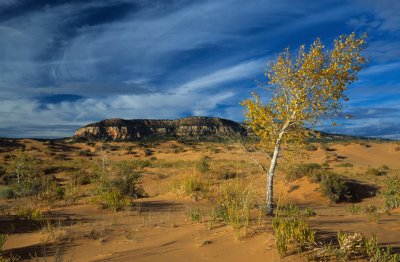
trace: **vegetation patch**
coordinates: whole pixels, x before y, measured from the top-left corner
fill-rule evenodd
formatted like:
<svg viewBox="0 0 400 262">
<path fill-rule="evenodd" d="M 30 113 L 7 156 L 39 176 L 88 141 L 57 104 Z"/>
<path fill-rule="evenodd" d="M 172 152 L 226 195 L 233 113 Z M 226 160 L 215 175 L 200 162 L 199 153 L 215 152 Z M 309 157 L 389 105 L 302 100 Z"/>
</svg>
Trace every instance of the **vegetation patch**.
<svg viewBox="0 0 400 262">
<path fill-rule="evenodd" d="M 210 159 L 211 158 L 207 156 L 203 156 L 199 161 L 197 164 L 197 169 L 199 172 L 204 174 L 205 173 L 208 171 L 209 171 L 210 167 L 209 163 Z"/>
<path fill-rule="evenodd" d="M 7 174 L 5 180 L 7 185 L 12 189 L 13 193 L 13 197 L 23 197 L 35 195 L 39 194 L 44 191 L 49 184 L 54 181 L 54 177 L 49 175 L 46 176 L 43 171 L 43 166 L 41 162 L 36 158 L 29 154 L 25 151 L 19 148 L 16 158 L 15 157 L 10 165 L 9 165 Z"/>
<path fill-rule="evenodd" d="M 337 167 L 342 167 L 349 168 L 353 167 L 353 164 L 346 162 L 347 163 L 342 163 L 335 166 Z"/>
<path fill-rule="evenodd" d="M 302 252 L 310 249 L 314 247 L 315 243 L 315 231 L 310 228 L 307 222 L 307 216 L 303 216 L 300 211 L 298 207 L 293 205 L 282 205 L 277 207 L 275 216 L 272 221 L 272 225 L 274 232 L 276 238 L 275 243 L 279 253 L 282 258 L 289 254 L 291 252 Z M 310 213 L 309 211 L 306 212 Z"/>
<path fill-rule="evenodd" d="M 397 177 L 389 177 L 385 180 L 385 184 L 384 189 L 383 189 L 379 192 L 379 196 L 384 200 L 384 204 L 385 208 L 389 209 L 393 209 L 399 207 L 400 207 L 400 176 L 395 176 Z"/>
<path fill-rule="evenodd" d="M 319 181 L 321 188 L 321 192 L 324 196 L 328 197 L 331 201 L 336 202 L 340 202 L 352 199 L 349 188 L 346 182 L 338 175 L 332 172 L 324 172 L 320 177 L 320 181 Z"/>
<path fill-rule="evenodd" d="M 0 188 L 0 199 L 10 199 L 14 198 L 16 194 L 15 194 L 14 190 L 10 187 L 6 186 Z"/>
<path fill-rule="evenodd" d="M 145 195 L 143 188 L 141 186 L 141 174 L 132 169 L 128 162 L 120 162 L 118 163 L 109 164 L 102 172 L 96 182 L 96 186 L 94 190 L 94 194 L 90 202 L 105 208 L 109 208 L 116 212 L 121 208 L 129 204 L 131 199 L 141 197 Z"/>
<path fill-rule="evenodd" d="M 287 180 L 303 178 L 302 177 L 306 176 L 311 182 L 320 184 L 320 190 L 323 195 L 327 197 L 333 202 L 356 201 L 361 199 L 365 197 L 369 197 L 375 194 L 376 188 L 372 186 L 364 185 L 356 181 L 351 180 L 339 175 L 332 171 L 325 169 L 321 165 L 313 163 L 308 164 L 301 164 L 295 165 L 289 169 L 286 175 Z"/>
<path fill-rule="evenodd" d="M 293 165 L 288 171 L 286 175 L 286 179 L 287 181 L 296 180 L 306 176 L 310 178 L 315 176 L 316 174 L 321 172 L 322 166 L 316 163 L 308 163 L 306 164 L 301 164 Z"/>
<path fill-rule="evenodd" d="M 373 262 L 379 262 L 383 261 L 388 262 L 395 262 L 400 261 L 400 254 L 394 254 L 391 247 L 380 247 L 377 240 L 376 236 L 372 236 L 371 238 L 366 238 L 362 233 L 354 232 L 350 232 L 348 233 L 340 231 L 337 234 L 337 238 L 338 246 L 333 248 L 332 244 L 327 245 L 320 248 L 316 248 L 315 250 L 318 255 L 313 254 L 313 260 L 323 261 L 330 260 L 334 258 L 338 261 L 350 261 L 362 259 Z M 311 256 L 309 256 L 309 260 L 311 260 Z"/>
<path fill-rule="evenodd" d="M 382 166 L 378 168 L 368 168 L 365 174 L 368 176 L 383 176 L 387 175 L 389 168 L 386 166 Z"/>
<path fill-rule="evenodd" d="M 213 223 L 224 223 L 230 226 L 234 230 L 236 239 L 240 239 L 240 230 L 243 228 L 247 229 L 250 223 L 251 215 L 251 210 L 258 210 L 260 217 L 264 211 L 256 208 L 260 206 L 260 201 L 256 194 L 250 186 L 245 186 L 238 181 L 240 180 L 228 181 L 221 185 L 218 195 L 216 207 L 212 210 L 212 219 Z"/>
</svg>

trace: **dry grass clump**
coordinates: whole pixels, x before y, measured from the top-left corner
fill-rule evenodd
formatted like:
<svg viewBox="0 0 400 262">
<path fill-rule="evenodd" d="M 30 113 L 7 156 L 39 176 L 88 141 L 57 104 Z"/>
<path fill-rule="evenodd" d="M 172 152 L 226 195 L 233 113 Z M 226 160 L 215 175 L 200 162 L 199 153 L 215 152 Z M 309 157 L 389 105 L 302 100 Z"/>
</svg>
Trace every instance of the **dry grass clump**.
<svg viewBox="0 0 400 262">
<path fill-rule="evenodd" d="M 384 176 L 388 174 L 389 168 L 386 166 L 382 166 L 378 168 L 368 168 L 366 172 L 365 171 L 365 175 L 373 177 L 376 176 Z"/>
<path fill-rule="evenodd" d="M 306 164 L 298 164 L 294 165 L 290 168 L 289 169 L 286 175 L 286 180 L 289 181 L 296 180 L 306 176 L 311 178 L 321 171 L 322 168 L 320 164 L 314 163 L 308 163 Z"/>
<path fill-rule="evenodd" d="M 212 213 L 212 218 L 214 223 L 220 223 L 222 222 L 228 225 L 234 229 L 236 239 L 240 239 L 240 232 L 243 227 L 246 230 L 250 223 L 251 219 L 251 211 L 254 210 L 259 212 L 260 217 L 263 211 L 257 208 L 260 204 L 260 200 L 255 192 L 252 188 L 251 185 L 245 186 L 237 179 L 233 181 L 227 181 L 220 186 L 217 200 L 217 204 Z"/>
<path fill-rule="evenodd" d="M 293 205 L 282 205 L 277 207 L 275 216 L 272 221 L 272 225 L 276 239 L 275 242 L 278 251 L 282 258 L 289 254 L 289 251 L 294 252 L 303 252 L 309 250 L 313 248 L 315 244 L 315 231 L 310 228 L 307 222 L 307 215 L 301 214 L 299 208 Z M 305 213 L 311 213 L 309 210 Z"/>
<path fill-rule="evenodd" d="M 207 156 L 203 156 L 199 161 L 196 166 L 198 171 L 203 174 L 207 172 L 208 170 L 209 172 L 210 167 L 209 163 L 210 159 L 211 158 Z"/>
<path fill-rule="evenodd" d="M 361 233 L 356 232 L 347 233 L 340 231 L 337 234 L 337 240 L 338 246 L 334 247 L 332 243 L 314 249 L 313 252 L 308 254 L 308 260 L 323 261 L 331 260 L 344 261 L 342 262 L 363 259 L 372 262 L 396 262 L 400 261 L 400 254 L 393 254 L 392 248 L 388 246 L 384 248 L 379 246 L 376 236 L 372 236 L 371 238 L 367 238 Z"/>
<path fill-rule="evenodd" d="M 189 208 L 191 209 L 187 209 L 185 213 L 187 220 L 192 221 L 190 222 L 198 223 L 203 222 L 203 219 L 205 215 L 205 212 L 202 210 L 198 208 Z"/>
<path fill-rule="evenodd" d="M 202 175 L 193 173 L 195 174 L 187 175 L 180 179 L 174 180 L 171 185 L 171 191 L 172 191 L 181 195 L 187 196 L 195 200 L 198 200 L 204 197 L 204 196 L 209 190 L 210 185 L 210 181 L 204 178 Z"/>
<path fill-rule="evenodd" d="M 342 167 L 349 168 L 353 167 L 353 164 L 346 162 L 344 163 L 342 163 L 335 166 L 338 167 Z"/>
<path fill-rule="evenodd" d="M 141 185 L 141 174 L 132 169 L 128 162 L 115 163 L 107 164 L 99 175 L 93 194 L 90 200 L 90 202 L 98 205 L 104 208 L 109 208 L 116 212 L 121 208 L 128 205 L 131 199 L 141 197 L 145 194 Z"/>
<path fill-rule="evenodd" d="M 313 144 L 309 144 L 306 146 L 306 150 L 309 151 L 317 151 L 318 148 Z"/>
<path fill-rule="evenodd" d="M 384 189 L 379 192 L 379 196 L 384 200 L 384 204 L 385 208 L 389 209 L 393 209 L 399 207 L 400 207 L 400 176 L 395 176 L 397 177 L 387 177 L 385 181 L 385 184 Z"/>
<path fill-rule="evenodd" d="M 380 215 L 380 213 L 379 208 L 373 205 L 355 205 L 353 204 L 349 206 L 346 209 L 347 212 L 353 215 L 366 214 L 370 222 L 378 222 Z"/>
<path fill-rule="evenodd" d="M 15 209 L 15 215 L 20 219 L 30 221 L 41 221 L 44 219 L 44 215 L 40 209 L 36 206 L 34 206 L 26 204 L 26 205 L 17 206 Z"/>
</svg>

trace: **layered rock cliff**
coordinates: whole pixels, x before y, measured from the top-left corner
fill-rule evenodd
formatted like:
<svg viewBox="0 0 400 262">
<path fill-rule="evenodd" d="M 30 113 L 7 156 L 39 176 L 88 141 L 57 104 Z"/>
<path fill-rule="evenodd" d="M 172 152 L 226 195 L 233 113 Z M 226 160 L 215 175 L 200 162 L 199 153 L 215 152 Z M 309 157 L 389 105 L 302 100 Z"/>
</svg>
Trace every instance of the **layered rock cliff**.
<svg viewBox="0 0 400 262">
<path fill-rule="evenodd" d="M 162 120 L 140 119 L 129 120 L 119 119 L 108 119 L 98 122 L 90 124 L 79 129 L 75 133 L 75 137 L 80 138 L 102 139 L 111 140 L 135 140 L 143 138 L 158 137 L 197 138 L 211 136 L 230 137 L 240 135 L 246 135 L 246 128 L 241 124 L 230 120 L 214 117 L 189 117 L 176 120 Z"/>
</svg>

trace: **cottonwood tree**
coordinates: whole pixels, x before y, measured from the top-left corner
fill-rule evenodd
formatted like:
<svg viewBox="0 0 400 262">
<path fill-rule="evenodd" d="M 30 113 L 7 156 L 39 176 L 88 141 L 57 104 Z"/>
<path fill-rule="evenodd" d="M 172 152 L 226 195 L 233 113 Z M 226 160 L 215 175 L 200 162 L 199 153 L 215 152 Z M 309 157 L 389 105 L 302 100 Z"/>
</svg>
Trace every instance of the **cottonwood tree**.
<svg viewBox="0 0 400 262">
<path fill-rule="evenodd" d="M 261 138 L 260 145 L 266 148 L 271 160 L 267 176 L 266 194 L 267 214 L 273 214 L 273 188 L 274 174 L 278 159 L 282 150 L 294 145 L 295 147 L 305 143 L 310 134 L 310 128 L 318 123 L 323 116 L 328 117 L 342 112 L 342 103 L 348 99 L 344 92 L 352 82 L 356 81 L 358 72 L 364 67 L 366 60 L 361 53 L 366 46 L 366 34 L 358 37 L 354 32 L 349 35 L 343 35 L 334 40 L 333 48 L 327 49 L 319 39 L 313 42 L 307 50 L 303 44 L 293 55 L 288 48 L 278 56 L 276 60 L 268 64 L 265 74 L 268 78 L 268 83 L 261 86 L 268 93 L 269 101 L 263 102 L 259 94 L 253 93 L 253 98 L 243 101 L 242 105 L 247 106 L 246 122 L 256 135 Z"/>
</svg>

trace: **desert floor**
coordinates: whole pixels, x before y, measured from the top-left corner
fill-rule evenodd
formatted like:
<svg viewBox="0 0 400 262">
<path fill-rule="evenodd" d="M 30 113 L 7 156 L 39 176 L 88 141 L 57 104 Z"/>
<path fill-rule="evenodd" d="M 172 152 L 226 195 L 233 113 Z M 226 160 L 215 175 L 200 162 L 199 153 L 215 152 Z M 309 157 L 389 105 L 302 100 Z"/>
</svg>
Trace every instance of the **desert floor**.
<svg viewBox="0 0 400 262">
<path fill-rule="evenodd" d="M 307 255 L 292 251 L 282 259 L 277 250 L 270 217 L 265 217 L 260 207 L 265 199 L 266 177 L 257 162 L 268 168 L 268 158 L 258 150 L 245 150 L 242 145 L 235 143 L 197 142 L 186 143 L 175 141 L 151 142 L 112 142 L 105 145 L 99 142 L 86 143 L 54 142 L 25 139 L 2 139 L 0 145 L 0 162 L 3 178 L 15 166 L 15 162 L 21 152 L 18 148 L 25 147 L 25 153 L 40 163 L 45 176 L 53 177 L 59 187 L 67 188 L 75 176 L 91 176 L 106 165 L 123 161 L 134 163 L 136 172 L 142 175 L 142 186 L 147 196 L 142 198 L 134 199 L 114 212 L 108 208 L 101 208 L 91 200 L 94 184 L 90 181 L 74 185 L 70 198 L 66 197 L 52 201 L 30 197 L 0 199 L 0 233 L 8 235 L 3 248 L 5 257 L 17 257 L 23 261 L 307 261 Z M 311 209 L 316 214 L 308 219 L 309 226 L 316 231 L 316 242 L 335 245 L 338 231 L 362 233 L 366 237 L 376 236 L 380 245 L 393 247 L 392 252 L 399 252 L 400 242 L 400 209 L 383 210 L 384 204 L 379 192 L 385 188 L 385 180 L 389 177 L 400 177 L 400 145 L 394 142 L 363 141 L 329 142 L 313 143 L 315 148 L 288 160 L 280 159 L 275 179 L 275 199 L 281 204 L 293 203 L 302 210 Z M 295 180 L 286 178 L 287 170 L 297 163 L 318 163 L 355 183 L 358 194 L 358 201 L 334 203 L 322 194 L 318 184 L 311 182 L 306 176 Z M 218 203 L 221 189 L 228 184 L 235 185 L 247 192 L 251 191 L 256 203 L 251 211 L 248 223 L 235 227 L 214 219 L 212 211 Z M 381 176 L 368 174 L 367 169 L 386 166 L 387 173 Z M 353 207 L 376 207 L 376 212 L 350 212 Z M 20 210 L 35 210 L 39 215 L 29 217 Z M 198 187 L 188 187 L 186 183 L 199 183 Z M 6 188 L 4 178 L 0 189 Z"/>
</svg>

